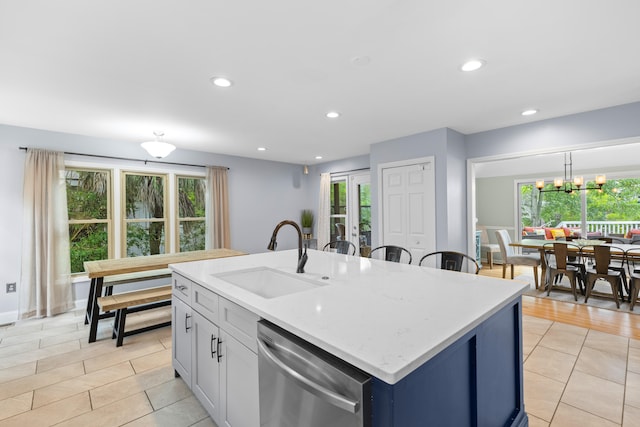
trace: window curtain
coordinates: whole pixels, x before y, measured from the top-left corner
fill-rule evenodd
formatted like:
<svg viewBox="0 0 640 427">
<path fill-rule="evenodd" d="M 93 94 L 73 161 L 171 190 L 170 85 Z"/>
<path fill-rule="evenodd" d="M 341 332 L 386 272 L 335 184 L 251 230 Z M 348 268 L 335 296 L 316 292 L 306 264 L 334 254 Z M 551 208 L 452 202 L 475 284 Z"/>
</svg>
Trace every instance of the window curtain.
<svg viewBox="0 0 640 427">
<path fill-rule="evenodd" d="M 320 181 L 320 189 L 317 230 L 318 248 L 321 249 L 330 241 L 330 201 L 331 181 L 331 177 L 330 173 L 322 173 Z"/>
<path fill-rule="evenodd" d="M 51 316 L 65 312 L 74 307 L 71 284 L 68 218 L 66 192 L 64 157 L 63 153 L 32 149 L 28 149 L 26 154 L 23 195 L 24 203 L 22 263 L 21 283 L 19 298 L 19 318 Z"/>
<path fill-rule="evenodd" d="M 227 168 L 221 167 L 208 167 L 206 181 L 207 188 L 206 209 L 206 228 L 205 245 L 206 249 L 225 248 L 230 248 L 230 236 L 227 175 Z"/>
</svg>

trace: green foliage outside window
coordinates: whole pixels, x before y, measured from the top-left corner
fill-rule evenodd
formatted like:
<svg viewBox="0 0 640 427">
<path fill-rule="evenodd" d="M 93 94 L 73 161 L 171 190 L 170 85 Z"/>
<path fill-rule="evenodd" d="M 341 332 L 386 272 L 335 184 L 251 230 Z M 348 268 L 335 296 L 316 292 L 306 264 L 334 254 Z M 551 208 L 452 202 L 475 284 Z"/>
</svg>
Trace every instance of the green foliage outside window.
<svg viewBox="0 0 640 427">
<path fill-rule="evenodd" d="M 165 253 L 165 177 L 160 175 L 147 175 L 128 173 L 124 175 L 125 181 L 125 201 L 126 229 L 126 253 L 128 257 L 150 255 Z M 128 221 L 145 219 L 149 221 Z"/>
<path fill-rule="evenodd" d="M 346 205 L 347 201 L 346 186 L 346 181 L 337 181 L 332 183 L 331 188 L 330 196 L 331 206 L 331 215 L 342 215 L 346 214 Z"/>
<path fill-rule="evenodd" d="M 370 231 L 371 217 L 371 202 L 370 185 L 369 184 L 365 185 L 360 185 L 359 188 L 360 226 L 360 232 L 365 232 Z"/>
<path fill-rule="evenodd" d="M 520 213 L 523 226 L 554 226 L 563 221 L 581 222 L 581 194 L 585 191 L 579 191 L 569 194 L 555 191 L 540 193 L 534 184 L 522 184 L 520 188 Z M 586 221 L 636 221 L 640 219 L 640 179 L 632 178 L 607 181 L 602 191 L 590 190 L 586 191 Z M 548 183 L 544 189 L 554 189 L 553 185 Z M 594 182 L 588 182 L 587 186 L 594 186 Z"/>
<path fill-rule="evenodd" d="M 188 177 L 178 177 L 178 202 L 179 230 L 178 235 L 180 252 L 199 250 L 205 249 L 205 228 L 206 184 L 204 178 Z"/>
<path fill-rule="evenodd" d="M 70 252 L 71 272 L 75 273 L 84 272 L 84 262 L 94 260 L 105 259 L 109 258 L 110 196 L 110 171 L 104 171 L 73 169 L 67 169 L 65 173 L 67 200 L 69 219 Z"/>
</svg>

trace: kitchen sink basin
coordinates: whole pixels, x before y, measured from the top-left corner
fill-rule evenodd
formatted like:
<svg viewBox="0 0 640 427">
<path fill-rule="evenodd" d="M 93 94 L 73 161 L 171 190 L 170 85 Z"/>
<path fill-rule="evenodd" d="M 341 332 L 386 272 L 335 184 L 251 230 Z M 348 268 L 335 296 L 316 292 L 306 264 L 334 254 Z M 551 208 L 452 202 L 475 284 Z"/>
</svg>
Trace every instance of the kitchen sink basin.
<svg viewBox="0 0 640 427">
<path fill-rule="evenodd" d="M 299 292 L 325 285 L 324 283 L 320 283 L 306 278 L 301 274 L 292 274 L 273 269 L 266 267 L 258 267 L 250 269 L 239 270 L 226 273 L 216 274 L 213 276 L 260 296 L 264 298 L 272 298 Z"/>
</svg>

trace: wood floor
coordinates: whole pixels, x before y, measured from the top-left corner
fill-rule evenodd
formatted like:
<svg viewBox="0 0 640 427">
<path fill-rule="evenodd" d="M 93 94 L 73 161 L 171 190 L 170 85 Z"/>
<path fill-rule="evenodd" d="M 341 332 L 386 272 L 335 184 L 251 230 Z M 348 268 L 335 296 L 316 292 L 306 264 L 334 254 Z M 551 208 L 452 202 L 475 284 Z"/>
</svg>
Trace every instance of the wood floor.
<svg viewBox="0 0 640 427">
<path fill-rule="evenodd" d="M 640 339 L 640 308 L 636 308 L 637 314 L 629 313 L 626 305 L 619 311 L 605 309 L 527 296 L 523 296 L 523 314 L 582 327 L 629 338 Z M 502 277 L 502 265 L 494 265 L 493 270 L 484 266 L 479 274 L 494 277 Z M 531 274 L 531 267 L 516 267 L 514 275 Z M 507 279 L 511 276 L 508 268 L 507 269 Z"/>
</svg>

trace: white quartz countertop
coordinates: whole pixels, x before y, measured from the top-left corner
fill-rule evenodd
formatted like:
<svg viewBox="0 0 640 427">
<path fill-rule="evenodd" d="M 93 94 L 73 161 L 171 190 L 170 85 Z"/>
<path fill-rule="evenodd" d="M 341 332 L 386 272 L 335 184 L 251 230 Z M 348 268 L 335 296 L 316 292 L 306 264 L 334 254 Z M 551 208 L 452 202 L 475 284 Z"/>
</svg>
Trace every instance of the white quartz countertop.
<svg viewBox="0 0 640 427">
<path fill-rule="evenodd" d="M 227 258 L 169 265 L 171 269 L 319 347 L 390 384 L 394 384 L 512 301 L 529 287 L 526 283 L 455 272 L 311 250 L 304 274 L 296 274 L 297 249 Z M 311 289 L 272 298 L 264 298 L 215 276 L 223 273 L 258 267 L 268 267 L 322 284 Z"/>
</svg>

